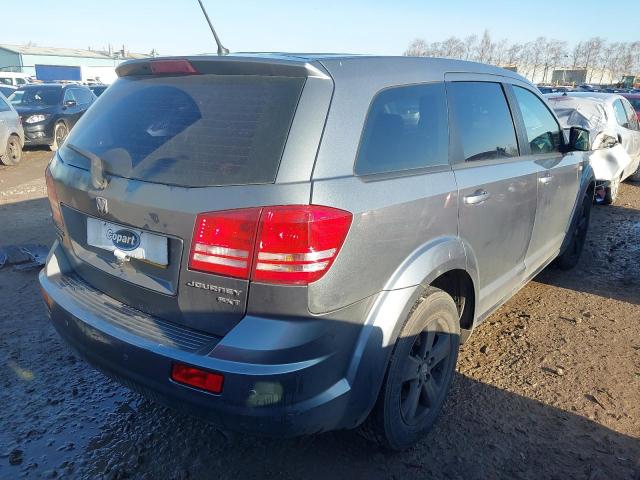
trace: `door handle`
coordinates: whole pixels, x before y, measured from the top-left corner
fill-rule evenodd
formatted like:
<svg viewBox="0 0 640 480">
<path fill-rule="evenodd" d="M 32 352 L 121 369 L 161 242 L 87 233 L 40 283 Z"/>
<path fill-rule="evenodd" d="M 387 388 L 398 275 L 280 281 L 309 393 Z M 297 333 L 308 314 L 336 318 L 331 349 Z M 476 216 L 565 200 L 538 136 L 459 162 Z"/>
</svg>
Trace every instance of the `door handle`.
<svg viewBox="0 0 640 480">
<path fill-rule="evenodd" d="M 483 190 L 479 190 L 470 195 L 464 197 L 464 203 L 468 205 L 474 205 L 479 204 L 485 201 L 490 198 L 491 194 Z"/>
<path fill-rule="evenodd" d="M 543 184 L 547 184 L 551 182 L 553 180 L 553 176 L 549 174 L 545 175 L 547 176 L 541 177 L 539 178 L 539 182 Z"/>
</svg>

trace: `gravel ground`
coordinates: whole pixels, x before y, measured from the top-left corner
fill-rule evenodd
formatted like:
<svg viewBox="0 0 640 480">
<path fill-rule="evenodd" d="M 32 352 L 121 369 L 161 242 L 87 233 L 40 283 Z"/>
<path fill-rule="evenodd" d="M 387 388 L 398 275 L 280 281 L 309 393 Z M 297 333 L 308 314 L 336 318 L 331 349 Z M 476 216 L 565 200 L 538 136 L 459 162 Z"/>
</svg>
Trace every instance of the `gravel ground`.
<svg viewBox="0 0 640 480">
<path fill-rule="evenodd" d="M 486 479 L 491 478 L 616 480 L 640 478 L 640 184 L 625 183 L 615 207 L 594 207 L 587 248 L 578 269 L 568 272 L 548 268 L 476 330 L 462 350 L 451 397 L 435 430 L 414 448 L 401 454 L 389 454 L 372 447 L 354 432 L 338 432 L 285 441 L 224 434 L 198 420 L 167 410 L 124 388 L 91 369 L 64 345 L 48 322 L 38 294 L 35 271 L 17 273 L 5 267 L 0 273 L 0 364 L 0 455 L 0 478 L 108 478 L 187 479 L 210 478 L 410 478 Z M 0 244 L 49 243 L 54 239 L 41 175 L 51 153 L 33 150 L 18 167 L 0 167 Z"/>
</svg>

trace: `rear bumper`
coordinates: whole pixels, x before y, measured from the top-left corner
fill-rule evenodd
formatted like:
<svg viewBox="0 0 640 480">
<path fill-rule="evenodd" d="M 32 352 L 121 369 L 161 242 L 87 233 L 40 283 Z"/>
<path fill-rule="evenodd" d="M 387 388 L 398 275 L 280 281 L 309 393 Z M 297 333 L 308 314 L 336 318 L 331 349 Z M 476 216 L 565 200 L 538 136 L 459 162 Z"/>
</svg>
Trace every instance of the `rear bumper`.
<svg viewBox="0 0 640 480">
<path fill-rule="evenodd" d="M 293 322 L 293 331 L 287 332 L 287 321 L 247 317 L 239 323 L 250 322 L 255 336 L 269 335 L 299 338 L 298 345 L 285 341 L 281 349 L 265 352 L 253 348 L 257 339 L 247 339 L 247 349 L 243 352 L 237 348 L 238 340 L 233 330 L 223 339 L 165 322 L 124 305 L 91 287 L 73 274 L 65 273 L 66 260 L 62 248 L 56 243 L 39 278 L 43 296 L 48 307 L 51 321 L 61 337 L 92 365 L 122 383 L 165 405 L 199 416 L 224 429 L 274 436 L 294 436 L 354 426 L 370 408 L 371 398 L 353 406 L 350 383 L 345 377 L 351 360 L 351 337 L 357 338 L 361 327 L 349 322 L 351 331 L 336 335 L 334 325 L 331 334 L 323 333 L 327 319 L 307 319 L 309 327 L 301 327 L 301 322 Z M 217 396 L 175 383 L 170 378 L 171 364 L 176 361 L 224 374 L 223 392 Z"/>
</svg>

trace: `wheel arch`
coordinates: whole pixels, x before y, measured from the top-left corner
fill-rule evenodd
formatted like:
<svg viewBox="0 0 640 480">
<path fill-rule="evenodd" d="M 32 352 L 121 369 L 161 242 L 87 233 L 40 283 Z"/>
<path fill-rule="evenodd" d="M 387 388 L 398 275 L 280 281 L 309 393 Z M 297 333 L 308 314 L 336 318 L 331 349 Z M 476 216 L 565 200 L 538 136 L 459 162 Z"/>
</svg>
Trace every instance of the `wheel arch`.
<svg viewBox="0 0 640 480">
<path fill-rule="evenodd" d="M 351 396 L 348 408 L 354 410 L 346 413 L 345 417 L 351 422 L 345 428 L 352 428 L 364 421 L 374 405 L 380 390 L 389 359 L 401 328 L 427 287 L 432 286 L 442 289 L 456 299 L 465 299 L 458 304 L 461 327 L 461 342 L 467 339 L 473 327 L 477 302 L 477 273 L 473 268 L 469 270 L 464 242 L 458 237 L 443 237 L 427 243 L 411 253 L 390 278 L 383 291 L 379 293 L 365 321 L 360 335 L 356 344 L 346 377 L 351 387 Z"/>
</svg>

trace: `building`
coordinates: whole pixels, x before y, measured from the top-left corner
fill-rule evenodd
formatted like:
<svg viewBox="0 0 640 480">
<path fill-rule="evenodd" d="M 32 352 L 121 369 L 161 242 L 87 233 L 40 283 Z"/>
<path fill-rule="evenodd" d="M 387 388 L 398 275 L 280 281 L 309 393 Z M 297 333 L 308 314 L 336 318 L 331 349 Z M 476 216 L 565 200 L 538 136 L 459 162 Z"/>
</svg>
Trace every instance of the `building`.
<svg viewBox="0 0 640 480">
<path fill-rule="evenodd" d="M 0 71 L 22 72 L 36 77 L 36 65 L 53 66 L 81 67 L 82 82 L 98 79 L 105 83 L 110 83 L 116 78 L 115 67 L 123 61 L 134 58 L 144 58 L 150 55 L 133 54 L 123 50 L 114 52 L 79 49 L 32 46 L 28 45 L 12 45 L 0 44 Z"/>
<path fill-rule="evenodd" d="M 616 83 L 620 81 L 611 70 L 607 69 L 593 68 L 553 68 L 549 66 L 541 65 L 517 65 L 503 66 L 503 68 L 516 72 L 533 82 L 537 84 L 574 85 L 586 83 L 601 84 L 607 85 Z"/>
</svg>

